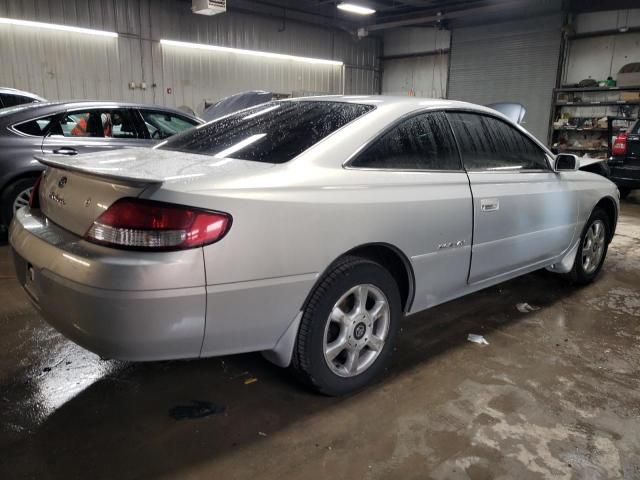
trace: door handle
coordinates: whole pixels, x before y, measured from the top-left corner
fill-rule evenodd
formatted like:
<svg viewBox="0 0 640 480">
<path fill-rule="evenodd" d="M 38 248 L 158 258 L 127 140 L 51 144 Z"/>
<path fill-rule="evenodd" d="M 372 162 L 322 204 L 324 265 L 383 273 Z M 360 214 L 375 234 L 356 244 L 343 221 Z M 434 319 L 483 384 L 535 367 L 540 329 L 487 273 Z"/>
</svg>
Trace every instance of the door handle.
<svg viewBox="0 0 640 480">
<path fill-rule="evenodd" d="M 480 204 L 481 210 L 485 212 L 495 211 L 499 210 L 499 200 L 495 198 L 490 198 L 492 199 L 481 199 Z"/>
<path fill-rule="evenodd" d="M 63 147 L 58 149 L 53 150 L 54 155 L 55 154 L 68 155 L 76 155 L 78 152 L 73 148 L 67 147 Z"/>
</svg>

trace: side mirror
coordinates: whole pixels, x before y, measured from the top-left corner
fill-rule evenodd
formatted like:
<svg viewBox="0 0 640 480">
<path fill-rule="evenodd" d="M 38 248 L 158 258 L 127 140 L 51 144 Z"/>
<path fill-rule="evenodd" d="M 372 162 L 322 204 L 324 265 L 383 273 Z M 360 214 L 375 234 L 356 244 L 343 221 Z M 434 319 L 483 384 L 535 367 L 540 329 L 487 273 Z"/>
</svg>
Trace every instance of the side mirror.
<svg viewBox="0 0 640 480">
<path fill-rule="evenodd" d="M 555 171 L 575 171 L 579 170 L 580 166 L 580 161 L 578 157 L 574 154 L 570 154 L 560 153 L 555 158 Z"/>
</svg>

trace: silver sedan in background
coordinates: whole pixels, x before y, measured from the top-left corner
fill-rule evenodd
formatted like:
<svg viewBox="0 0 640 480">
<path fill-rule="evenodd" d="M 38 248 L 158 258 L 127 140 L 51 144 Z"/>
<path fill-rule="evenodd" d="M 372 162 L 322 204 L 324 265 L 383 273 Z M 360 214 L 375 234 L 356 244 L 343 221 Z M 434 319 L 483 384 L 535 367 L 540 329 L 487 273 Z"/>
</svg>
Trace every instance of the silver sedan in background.
<svg viewBox="0 0 640 480">
<path fill-rule="evenodd" d="M 47 321 L 75 342 L 105 357 L 140 361 L 200 357 L 259 351 L 278 366 L 292 366 L 306 383 L 324 394 L 344 394 L 363 387 L 381 374 L 390 357 L 402 315 L 414 313 L 543 267 L 583 284 L 592 281 L 601 269 L 617 223 L 619 201 L 617 187 L 601 176 L 579 171 L 575 155 L 554 155 L 523 129 L 492 109 L 454 101 L 407 98 L 345 96 L 285 100 L 245 109 L 173 137 L 153 149 L 130 149 L 69 157 L 37 156 L 47 167 L 28 208 L 19 210 L 9 232 L 18 278 Z"/>
<path fill-rule="evenodd" d="M 172 135 L 202 123 L 200 119 L 173 109 L 149 105 L 115 102 L 85 101 L 68 102 L 46 102 L 32 103 L 0 109 L 0 230 L 8 226 L 16 210 L 27 204 L 33 186 L 44 167 L 33 158 L 34 154 L 49 153 L 70 156 L 78 154 L 113 150 L 118 148 L 152 146 Z"/>
</svg>

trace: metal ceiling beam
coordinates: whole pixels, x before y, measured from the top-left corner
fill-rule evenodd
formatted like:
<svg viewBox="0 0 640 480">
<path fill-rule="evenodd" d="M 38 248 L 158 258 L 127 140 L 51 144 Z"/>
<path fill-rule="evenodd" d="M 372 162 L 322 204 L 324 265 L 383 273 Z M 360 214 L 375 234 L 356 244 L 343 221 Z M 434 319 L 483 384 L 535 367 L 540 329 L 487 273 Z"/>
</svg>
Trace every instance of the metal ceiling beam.
<svg viewBox="0 0 640 480">
<path fill-rule="evenodd" d="M 431 12 L 426 15 L 415 15 L 411 18 L 400 20 L 378 23 L 363 27 L 369 32 L 409 26 L 437 23 L 446 20 L 450 20 L 489 13 L 493 13 L 507 8 L 511 8 L 519 6 L 523 6 L 523 0 L 511 0 L 492 5 L 451 11 L 444 11 L 440 14 Z"/>
<path fill-rule="evenodd" d="M 348 22 L 334 16 L 311 13 L 302 9 L 289 7 L 262 0 L 234 0 L 234 3 L 228 5 L 228 10 L 276 18 L 284 21 L 289 20 L 296 21 L 327 28 L 331 28 L 351 33 L 359 24 L 352 22 Z"/>
</svg>

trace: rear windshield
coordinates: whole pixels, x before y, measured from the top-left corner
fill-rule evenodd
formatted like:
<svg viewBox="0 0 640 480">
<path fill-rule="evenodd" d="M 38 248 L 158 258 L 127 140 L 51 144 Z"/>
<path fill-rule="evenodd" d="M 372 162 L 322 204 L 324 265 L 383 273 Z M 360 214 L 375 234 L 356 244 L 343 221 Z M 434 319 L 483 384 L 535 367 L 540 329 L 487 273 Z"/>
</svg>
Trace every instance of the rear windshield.
<svg viewBox="0 0 640 480">
<path fill-rule="evenodd" d="M 230 158 L 271 163 L 286 163 L 338 129 L 374 108 L 370 105 L 339 102 L 313 101 L 284 101 L 266 103 L 200 126 L 172 137 L 166 143 L 160 144 L 158 148 L 183 152 L 210 155 L 216 158 Z"/>
</svg>

